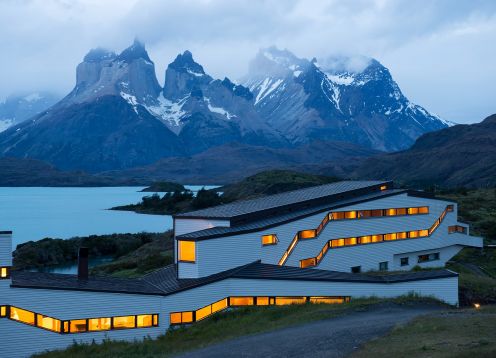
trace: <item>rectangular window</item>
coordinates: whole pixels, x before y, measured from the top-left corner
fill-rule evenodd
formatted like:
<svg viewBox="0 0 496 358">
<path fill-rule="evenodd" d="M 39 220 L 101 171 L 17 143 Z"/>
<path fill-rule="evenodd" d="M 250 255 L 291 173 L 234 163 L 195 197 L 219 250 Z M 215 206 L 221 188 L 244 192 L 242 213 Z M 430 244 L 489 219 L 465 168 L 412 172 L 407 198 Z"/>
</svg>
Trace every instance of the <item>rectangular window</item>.
<svg viewBox="0 0 496 358">
<path fill-rule="evenodd" d="M 10 267 L 0 267 L 0 279 L 6 279 L 10 278 Z"/>
<path fill-rule="evenodd" d="M 354 273 L 360 273 L 361 271 L 361 266 L 353 266 L 355 267 L 351 267 L 351 272 Z"/>
<path fill-rule="evenodd" d="M 228 307 L 228 305 L 227 298 L 225 299 L 223 299 L 212 304 L 212 313 L 214 313 L 222 310 Z"/>
<path fill-rule="evenodd" d="M 407 209 L 405 208 L 398 208 L 397 211 L 397 215 L 406 215 L 407 213 Z"/>
<path fill-rule="evenodd" d="M 87 322 L 85 319 L 81 319 L 79 320 L 71 320 L 70 323 L 70 333 L 77 333 L 86 332 L 87 330 Z"/>
<path fill-rule="evenodd" d="M 403 266 L 408 266 L 409 264 L 409 258 L 407 257 L 402 257 L 404 258 L 400 258 L 400 265 Z"/>
<path fill-rule="evenodd" d="M 374 217 L 379 217 L 383 216 L 383 210 L 381 209 L 377 209 L 375 210 L 371 210 L 371 216 Z"/>
<path fill-rule="evenodd" d="M 135 328 L 136 324 L 135 320 L 135 316 L 120 316 L 118 317 L 113 317 L 113 325 L 114 329 L 122 329 Z"/>
<path fill-rule="evenodd" d="M 35 314 L 32 312 L 25 310 L 12 306 L 10 308 L 10 319 L 21 322 L 26 324 L 33 325 L 35 324 Z"/>
<path fill-rule="evenodd" d="M 410 231 L 408 235 L 409 238 L 415 238 L 419 237 L 419 232 L 415 230 L 416 231 Z"/>
<path fill-rule="evenodd" d="M 252 297 L 231 297 L 230 300 L 230 305 L 233 306 L 249 306 L 254 305 L 254 298 Z"/>
<path fill-rule="evenodd" d="M 333 213 L 332 214 L 332 219 L 337 220 L 341 220 L 345 218 L 345 212 L 335 212 Z"/>
<path fill-rule="evenodd" d="M 387 271 L 388 269 L 388 263 L 387 261 L 385 262 L 380 262 L 379 265 L 379 271 Z"/>
<path fill-rule="evenodd" d="M 383 191 L 387 189 L 387 187 L 388 186 L 384 185 L 380 187 L 380 190 Z"/>
<path fill-rule="evenodd" d="M 257 297 L 256 302 L 256 304 L 260 306 L 264 306 L 269 305 L 269 297 Z"/>
<path fill-rule="evenodd" d="M 91 331 L 95 331 L 110 330 L 111 328 L 111 318 L 109 317 L 107 318 L 93 318 L 88 320 L 88 330 Z"/>
<path fill-rule="evenodd" d="M 454 211 L 454 205 L 449 205 L 446 207 L 446 211 L 450 212 Z"/>
<path fill-rule="evenodd" d="M 371 242 L 371 236 L 362 236 L 359 238 L 360 244 L 367 244 Z"/>
<path fill-rule="evenodd" d="M 310 297 L 310 302 L 315 304 L 319 304 L 323 303 L 328 304 L 339 304 L 344 303 L 344 298 L 340 297 Z"/>
<path fill-rule="evenodd" d="M 300 260 L 300 268 L 303 268 L 316 266 L 316 258 L 310 258 L 306 259 Z"/>
<path fill-rule="evenodd" d="M 371 241 L 375 243 L 375 242 L 379 242 L 383 241 L 383 235 L 372 235 L 372 237 Z"/>
<path fill-rule="evenodd" d="M 419 207 L 419 214 L 428 214 L 429 212 L 429 207 L 425 206 L 423 207 Z"/>
<path fill-rule="evenodd" d="M 146 314 L 148 315 L 137 315 L 136 318 L 137 322 L 137 326 L 138 328 L 151 327 L 153 326 L 153 316 L 150 314 Z"/>
<path fill-rule="evenodd" d="M 395 233 L 388 233 L 390 234 L 385 234 L 384 236 L 384 240 L 386 241 L 390 241 L 398 239 L 397 238 L 397 234 Z"/>
<path fill-rule="evenodd" d="M 408 208 L 408 214 L 411 215 L 415 215 L 419 213 L 419 209 L 417 208 Z"/>
<path fill-rule="evenodd" d="M 304 230 L 299 232 L 299 239 L 302 239 L 300 240 L 315 238 L 316 236 L 316 231 L 312 229 L 308 230 Z"/>
<path fill-rule="evenodd" d="M 352 237 L 350 238 L 346 238 L 345 241 L 345 245 L 348 246 L 352 246 L 357 244 L 357 239 L 356 237 Z"/>
<path fill-rule="evenodd" d="M 273 245 L 278 243 L 277 235 L 273 234 L 269 234 L 267 235 L 263 235 L 262 238 L 262 245 L 264 246 L 269 245 Z"/>
<path fill-rule="evenodd" d="M 423 230 L 419 230 L 419 237 L 425 237 L 429 235 L 429 230 L 425 229 Z"/>
<path fill-rule="evenodd" d="M 357 212 L 355 211 L 349 211 L 345 212 L 345 218 L 348 219 L 356 219 L 357 217 Z"/>
<path fill-rule="evenodd" d="M 299 304 L 303 304 L 306 302 L 306 298 L 304 297 L 276 297 L 275 300 L 275 304 L 278 305 L 284 305 Z"/>
<path fill-rule="evenodd" d="M 363 210 L 358 212 L 358 216 L 361 218 L 367 218 L 371 217 L 371 211 L 369 210 Z"/>
<path fill-rule="evenodd" d="M 6 317 L 7 307 L 5 306 L 0 306 L 0 317 Z"/>
<path fill-rule="evenodd" d="M 345 245 L 345 239 L 336 239 L 331 241 L 331 246 L 332 248 L 337 247 L 341 247 Z"/>
<path fill-rule="evenodd" d="M 406 239 L 408 237 L 407 232 L 400 232 L 396 233 L 397 235 L 397 239 Z"/>
<path fill-rule="evenodd" d="M 426 254 L 420 255 L 418 257 L 418 263 L 428 262 L 431 261 L 435 261 L 440 259 L 440 255 L 438 251 L 437 253 Z"/>
<path fill-rule="evenodd" d="M 57 332 L 61 332 L 61 322 L 60 320 L 38 314 L 37 315 L 37 326 L 51 331 Z"/>
<path fill-rule="evenodd" d="M 203 319 L 207 317 L 212 313 L 211 309 L 211 305 L 209 305 L 205 307 L 197 310 L 196 313 L 196 321 L 202 320 Z"/>
<path fill-rule="evenodd" d="M 397 210 L 395 209 L 387 209 L 385 210 L 386 212 L 386 216 L 396 216 L 397 214 Z"/>
<path fill-rule="evenodd" d="M 196 246 L 194 241 L 185 241 L 179 240 L 178 243 L 179 257 L 179 261 L 184 262 L 195 262 L 196 260 Z"/>
</svg>

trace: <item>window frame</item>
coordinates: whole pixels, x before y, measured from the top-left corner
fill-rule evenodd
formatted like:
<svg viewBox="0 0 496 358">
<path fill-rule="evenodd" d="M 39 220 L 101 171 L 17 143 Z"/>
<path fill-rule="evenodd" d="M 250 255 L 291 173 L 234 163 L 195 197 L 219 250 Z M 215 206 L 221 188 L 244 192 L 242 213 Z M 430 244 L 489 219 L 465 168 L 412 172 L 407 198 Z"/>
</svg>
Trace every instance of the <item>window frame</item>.
<svg viewBox="0 0 496 358">
<path fill-rule="evenodd" d="M 276 245 L 278 244 L 279 240 L 277 236 L 277 234 L 266 234 L 261 236 L 261 241 L 262 247 Z M 266 243 L 264 243 L 264 238 L 266 238 L 267 237 L 271 237 L 273 241 Z"/>
</svg>

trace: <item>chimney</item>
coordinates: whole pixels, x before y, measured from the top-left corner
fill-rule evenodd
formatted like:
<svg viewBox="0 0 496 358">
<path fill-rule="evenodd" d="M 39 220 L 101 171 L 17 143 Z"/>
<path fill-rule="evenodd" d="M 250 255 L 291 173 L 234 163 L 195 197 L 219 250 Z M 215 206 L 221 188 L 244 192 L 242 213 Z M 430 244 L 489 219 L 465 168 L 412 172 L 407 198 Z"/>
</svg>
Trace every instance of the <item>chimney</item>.
<svg viewBox="0 0 496 358">
<path fill-rule="evenodd" d="M 88 278 L 88 251 L 89 251 L 87 247 L 81 247 L 79 248 L 78 259 L 78 279 L 81 280 L 87 280 Z"/>
</svg>

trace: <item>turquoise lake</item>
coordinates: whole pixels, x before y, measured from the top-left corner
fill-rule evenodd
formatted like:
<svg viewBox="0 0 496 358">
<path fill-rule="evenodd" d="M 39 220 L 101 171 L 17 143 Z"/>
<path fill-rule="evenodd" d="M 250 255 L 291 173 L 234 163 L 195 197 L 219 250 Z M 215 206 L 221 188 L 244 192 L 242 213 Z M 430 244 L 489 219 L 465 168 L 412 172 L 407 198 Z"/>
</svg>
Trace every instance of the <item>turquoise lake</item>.
<svg viewBox="0 0 496 358">
<path fill-rule="evenodd" d="M 48 187 L 0 187 L 0 230 L 13 230 L 13 249 L 20 243 L 39 240 L 46 237 L 67 239 L 76 236 L 85 236 L 93 234 L 134 233 L 145 231 L 150 232 L 162 232 L 172 228 L 172 217 L 163 215 L 155 215 L 137 214 L 133 212 L 106 210 L 111 207 L 139 202 L 143 196 L 154 194 L 139 192 L 144 187 L 106 187 L 84 188 Z M 192 190 L 198 190 L 203 186 L 186 186 Z"/>
</svg>

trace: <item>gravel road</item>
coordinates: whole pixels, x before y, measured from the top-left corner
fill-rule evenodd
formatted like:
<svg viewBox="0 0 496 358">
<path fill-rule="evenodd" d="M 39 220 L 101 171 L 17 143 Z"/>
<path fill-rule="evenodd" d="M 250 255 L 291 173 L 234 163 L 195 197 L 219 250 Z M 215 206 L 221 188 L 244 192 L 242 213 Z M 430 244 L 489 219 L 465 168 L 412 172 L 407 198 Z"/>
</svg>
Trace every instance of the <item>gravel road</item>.
<svg viewBox="0 0 496 358">
<path fill-rule="evenodd" d="M 230 357 L 346 357 L 363 343 L 386 334 L 395 326 L 399 324 L 404 324 L 418 316 L 438 311 L 443 308 L 432 305 L 407 306 L 391 305 L 376 307 L 363 312 L 355 312 L 344 316 L 260 334 L 241 337 L 180 355 L 181 358 Z"/>
</svg>

